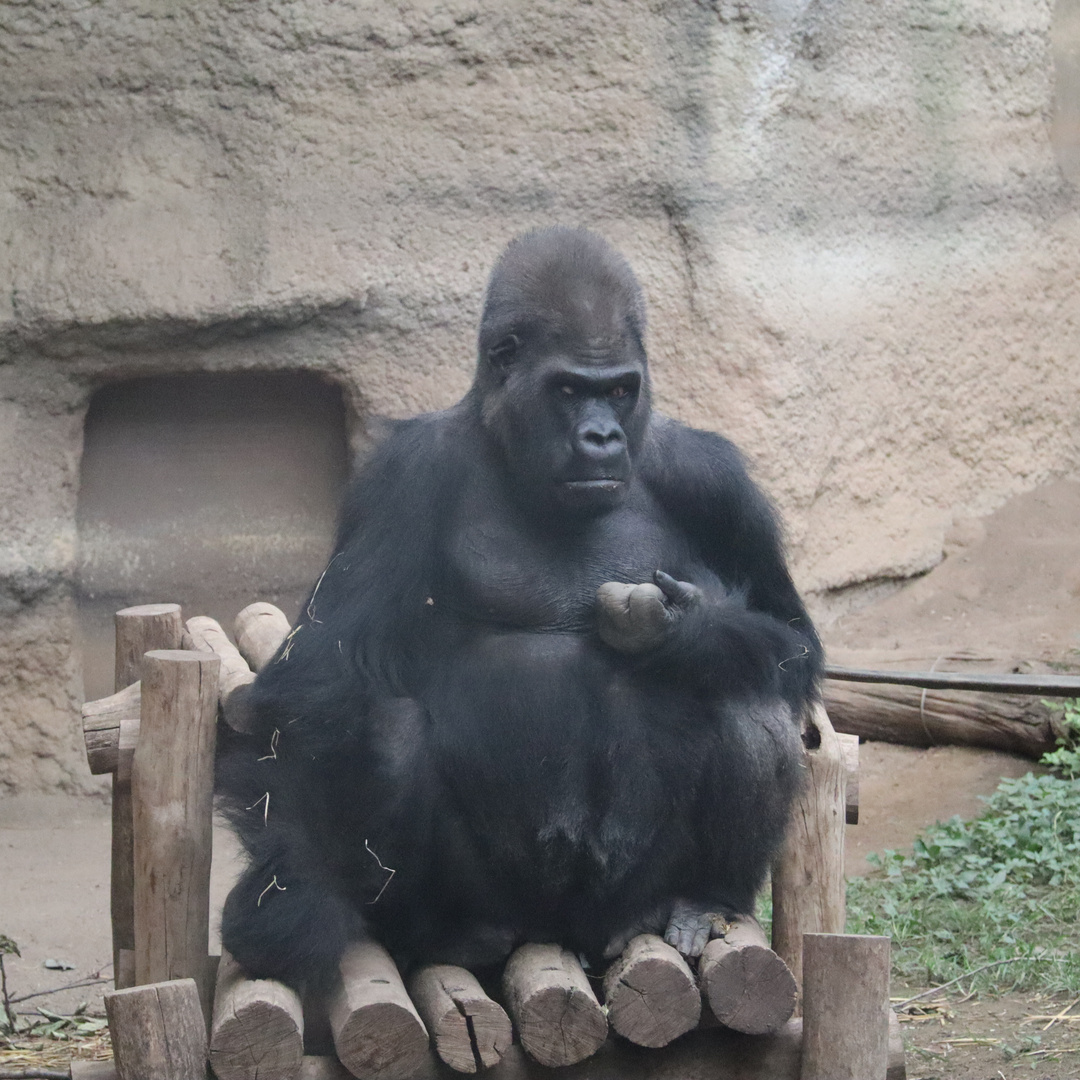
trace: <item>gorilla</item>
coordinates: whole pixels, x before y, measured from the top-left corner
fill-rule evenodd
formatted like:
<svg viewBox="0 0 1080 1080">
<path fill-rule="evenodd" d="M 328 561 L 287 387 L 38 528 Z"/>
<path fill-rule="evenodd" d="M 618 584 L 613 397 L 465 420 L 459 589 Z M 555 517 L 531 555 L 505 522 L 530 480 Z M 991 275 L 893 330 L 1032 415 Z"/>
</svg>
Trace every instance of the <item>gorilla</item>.
<svg viewBox="0 0 1080 1080">
<path fill-rule="evenodd" d="M 652 412 L 641 289 L 624 258 L 592 232 L 557 226 L 520 235 L 497 260 L 486 291 L 474 383 L 460 403 L 444 411 L 391 423 L 355 478 L 343 504 L 334 551 L 293 632 L 239 703 L 249 734 L 235 737 L 220 759 L 218 783 L 224 808 L 245 846 L 249 863 L 224 906 L 222 943 L 251 975 L 299 984 L 328 978 L 348 941 L 368 937 L 383 943 L 403 969 L 428 961 L 477 968 L 501 962 L 522 942 L 557 942 L 595 961 L 616 955 L 637 932 L 658 932 L 687 956 L 698 956 L 724 917 L 750 913 L 782 835 L 800 779 L 800 722 L 819 691 L 821 645 L 787 570 L 776 516 L 730 441 Z"/>
</svg>

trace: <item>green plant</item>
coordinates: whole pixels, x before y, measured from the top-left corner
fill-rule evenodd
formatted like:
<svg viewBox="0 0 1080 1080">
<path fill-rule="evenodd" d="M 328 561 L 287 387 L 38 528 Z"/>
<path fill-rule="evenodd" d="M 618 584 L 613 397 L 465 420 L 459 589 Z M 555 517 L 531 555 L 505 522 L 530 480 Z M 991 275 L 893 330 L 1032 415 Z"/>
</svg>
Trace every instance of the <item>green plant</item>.
<svg viewBox="0 0 1080 1080">
<path fill-rule="evenodd" d="M 4 1012 L 0 1019 L 0 1031 L 14 1031 L 16 1016 L 12 1008 L 8 990 L 4 959 L 6 955 L 22 956 L 16 942 L 7 936 L 0 934 L 0 1006 Z"/>
<path fill-rule="evenodd" d="M 1080 992 L 1080 957 L 1077 943 L 1080 914 L 1080 751 L 1064 745 L 1044 760 L 1056 773 L 1003 780 L 982 813 L 970 822 L 957 818 L 927 829 L 915 840 L 911 853 L 887 851 L 876 859 L 877 871 L 862 879 L 853 879 L 848 886 L 848 930 L 892 936 L 894 974 L 920 986 L 949 980 L 993 961 L 998 964 L 972 978 L 976 985 L 996 989 L 1020 988 Z M 1080 704 L 1069 703 L 1072 728 L 1080 736 Z"/>
<path fill-rule="evenodd" d="M 1058 774 L 1065 778 L 1074 780 L 1080 778 L 1080 700 L 1072 699 L 1060 703 L 1061 712 L 1054 719 L 1058 749 L 1043 756 L 1042 763 L 1048 765 Z M 1053 708 L 1053 703 L 1045 702 L 1049 706 Z"/>
</svg>

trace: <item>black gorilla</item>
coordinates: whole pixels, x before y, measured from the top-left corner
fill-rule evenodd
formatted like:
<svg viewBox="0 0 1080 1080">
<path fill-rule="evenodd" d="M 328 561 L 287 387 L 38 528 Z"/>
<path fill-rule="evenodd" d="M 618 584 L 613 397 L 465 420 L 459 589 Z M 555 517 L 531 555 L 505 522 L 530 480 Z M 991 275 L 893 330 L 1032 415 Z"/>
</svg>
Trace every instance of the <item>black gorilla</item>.
<svg viewBox="0 0 1080 1080">
<path fill-rule="evenodd" d="M 717 915 L 750 912 L 784 827 L 799 777 L 799 719 L 815 696 L 821 665 L 819 641 L 787 572 L 775 516 L 729 441 L 651 413 L 642 298 L 631 269 L 603 240 L 586 231 L 555 227 L 518 237 L 498 260 L 487 289 L 474 385 L 459 404 L 445 411 L 395 423 L 358 474 L 344 505 L 335 551 L 296 628 L 243 703 L 253 730 L 221 758 L 219 787 L 251 860 L 224 907 L 223 943 L 251 974 L 295 982 L 327 975 L 349 938 L 373 935 L 404 965 L 437 960 L 473 967 L 499 962 L 523 941 L 556 941 L 592 957 L 612 956 L 635 932 L 658 931 L 688 956 L 701 953 Z"/>
</svg>

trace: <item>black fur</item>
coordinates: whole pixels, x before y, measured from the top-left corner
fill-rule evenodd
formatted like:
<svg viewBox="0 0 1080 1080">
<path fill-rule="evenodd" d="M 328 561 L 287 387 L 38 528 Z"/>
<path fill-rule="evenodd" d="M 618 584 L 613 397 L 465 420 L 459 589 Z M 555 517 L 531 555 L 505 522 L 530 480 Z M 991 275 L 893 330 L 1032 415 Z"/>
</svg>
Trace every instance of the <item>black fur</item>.
<svg viewBox="0 0 1080 1080">
<path fill-rule="evenodd" d="M 481 325 L 476 381 L 464 400 L 446 411 L 395 423 L 356 477 L 344 505 L 335 552 L 291 638 L 255 682 L 245 703 L 255 734 L 233 738 L 218 767 L 223 803 L 250 856 L 250 865 L 226 903 L 222 943 L 253 974 L 297 982 L 326 976 L 347 940 L 370 933 L 404 965 L 436 960 L 477 966 L 500 961 L 522 940 L 553 941 L 597 957 L 637 929 L 663 932 L 677 912 L 751 912 L 798 785 L 798 718 L 816 695 L 821 663 L 819 642 L 786 569 L 776 517 L 729 441 L 650 413 L 641 292 L 626 262 L 593 233 L 559 228 L 528 234 L 511 244 L 493 272 Z M 701 589 L 701 603 L 674 611 L 664 640 L 642 653 L 617 652 L 596 635 L 596 591 L 603 582 L 650 583 L 657 568 Z"/>
</svg>

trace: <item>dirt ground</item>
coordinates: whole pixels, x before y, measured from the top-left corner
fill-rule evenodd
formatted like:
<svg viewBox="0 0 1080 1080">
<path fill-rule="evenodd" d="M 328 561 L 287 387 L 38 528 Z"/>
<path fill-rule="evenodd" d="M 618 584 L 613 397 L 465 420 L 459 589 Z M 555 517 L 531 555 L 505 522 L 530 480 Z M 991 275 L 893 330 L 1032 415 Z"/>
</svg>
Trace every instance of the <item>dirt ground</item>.
<svg viewBox="0 0 1080 1080">
<path fill-rule="evenodd" d="M 949 536 L 946 559 L 930 574 L 871 606 L 847 614 L 823 629 L 827 645 L 870 647 L 912 646 L 993 648 L 1020 659 L 1076 662 L 1080 645 L 1080 484 L 1058 482 L 1013 501 L 985 521 L 960 523 Z M 0 931 L 18 942 L 23 955 L 6 961 L 9 991 L 26 1013 L 39 1006 L 68 1013 L 84 1001 L 96 1012 L 111 969 L 108 908 L 109 810 L 103 802 L 54 796 L 19 796 L 0 799 Z M 969 999 L 955 989 L 911 1006 L 904 1017 L 909 1077 L 976 1080 L 1080 1080 L 1080 1018 L 1064 1017 L 1041 1029 L 1070 1003 L 1027 996 Z M 919 749 L 869 742 L 861 747 L 860 824 L 848 829 L 846 856 L 848 875 L 863 873 L 869 852 L 906 846 L 920 829 L 937 820 L 976 814 L 1001 777 L 1023 775 L 1032 763 L 1005 754 L 954 747 Z M 217 912 L 238 865 L 235 843 L 225 830 L 216 830 L 212 906 Z M 927 988 L 896 986 L 892 993 L 897 1002 Z M 56 987 L 85 983 L 53 994 Z"/>
</svg>

